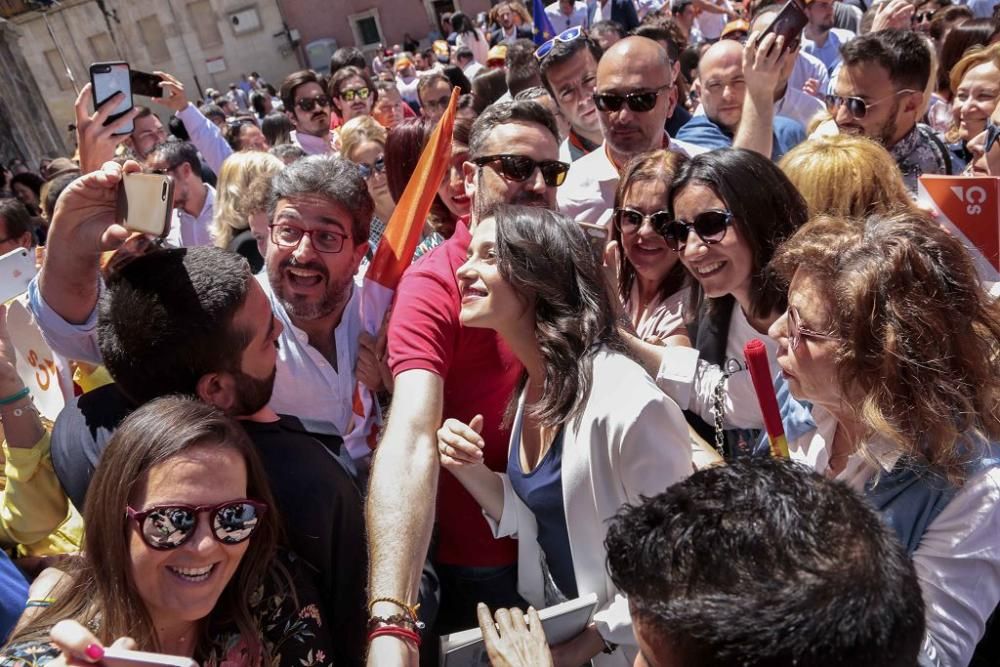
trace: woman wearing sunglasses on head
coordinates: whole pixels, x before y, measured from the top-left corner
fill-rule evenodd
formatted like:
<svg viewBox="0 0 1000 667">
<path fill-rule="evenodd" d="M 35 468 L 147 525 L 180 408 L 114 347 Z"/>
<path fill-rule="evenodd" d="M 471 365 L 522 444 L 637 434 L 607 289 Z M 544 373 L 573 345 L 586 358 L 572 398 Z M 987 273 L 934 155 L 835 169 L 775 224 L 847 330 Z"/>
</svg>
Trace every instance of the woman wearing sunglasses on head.
<svg viewBox="0 0 1000 667">
<path fill-rule="evenodd" d="M 619 295 L 639 339 L 655 344 L 662 344 L 671 337 L 682 336 L 671 342 L 689 345 L 683 320 L 683 306 L 689 292 L 684 286 L 687 274 L 676 253 L 667 246 L 661 231 L 670 218 L 667 208 L 670 183 L 685 158 L 674 151 L 659 150 L 637 156 L 628 162 L 623 171 L 615 196 L 615 208 L 612 220 L 612 238 L 619 246 L 617 267 Z"/>
<path fill-rule="evenodd" d="M 84 513 L 86 527 L 84 553 L 50 595 L 49 605 L 18 632 L 0 653 L 0 665 L 83 664 L 100 661 L 107 647 L 132 648 L 189 657 L 202 665 L 328 665 L 331 648 L 315 598 L 306 581 L 291 575 L 298 562 L 278 556 L 279 521 L 261 464 L 241 426 L 205 403 L 181 397 L 164 397 L 144 405 L 123 422 L 104 451 L 87 494 Z"/>
<path fill-rule="evenodd" d="M 577 637 L 554 648 L 557 664 L 631 665 L 637 651 L 626 600 L 615 588 L 605 570 L 605 524 L 622 506 L 658 492 L 693 472 L 687 427 L 679 408 L 662 394 L 641 367 L 624 354 L 603 277 L 582 230 L 575 222 L 549 210 L 533 207 L 501 207 L 476 225 L 467 260 L 457 271 L 462 296 L 461 321 L 464 326 L 495 329 L 526 369 L 508 413 L 512 423 L 507 474 L 494 473 L 482 463 L 481 415 L 467 425 L 450 418 L 438 432 L 440 461 L 481 504 L 496 537 L 518 536 L 518 593 L 538 608 L 591 593 L 599 598 L 593 624 Z"/>
<path fill-rule="evenodd" d="M 1000 598 L 1000 386 L 1000 306 L 982 289 L 972 262 L 962 243 L 921 213 L 911 209 L 857 220 L 822 216 L 802 228 L 778 250 L 770 264 L 781 281 L 789 284 L 787 312 L 771 326 L 770 334 L 778 344 L 779 394 L 791 457 L 845 483 L 865 495 L 897 534 L 916 566 L 927 614 L 925 652 L 939 665 L 967 665 Z"/>
</svg>

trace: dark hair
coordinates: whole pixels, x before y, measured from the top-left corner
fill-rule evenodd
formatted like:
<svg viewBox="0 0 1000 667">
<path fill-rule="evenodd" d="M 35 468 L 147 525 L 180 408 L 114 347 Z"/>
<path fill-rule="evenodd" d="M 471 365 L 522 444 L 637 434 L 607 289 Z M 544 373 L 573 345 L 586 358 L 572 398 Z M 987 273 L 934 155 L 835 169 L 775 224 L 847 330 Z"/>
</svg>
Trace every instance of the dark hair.
<svg viewBox="0 0 1000 667">
<path fill-rule="evenodd" d="M 261 122 L 261 130 L 268 142 L 272 147 L 291 143 L 290 133 L 295 128 L 289 117 L 284 112 L 274 111 L 265 116 Z"/>
<path fill-rule="evenodd" d="M 541 104 L 533 101 L 511 101 L 492 105 L 475 120 L 471 127 L 469 144 L 470 154 L 470 159 L 482 156 L 482 151 L 487 140 L 495 128 L 501 125 L 513 123 L 532 123 L 540 125 L 549 131 L 555 140 L 559 141 L 558 127 L 552 113 Z"/>
<path fill-rule="evenodd" d="M 455 56 L 457 60 L 470 60 L 474 58 L 474 54 L 468 46 L 463 45 L 457 48 L 455 52 Z"/>
<path fill-rule="evenodd" d="M 262 119 L 267 114 L 264 95 L 257 91 L 251 93 L 249 100 L 254 113 L 258 119 Z"/>
<path fill-rule="evenodd" d="M 214 103 L 206 103 L 199 107 L 199 111 L 208 119 L 217 118 L 223 121 L 226 119 L 226 115 L 219 105 Z"/>
<path fill-rule="evenodd" d="M 623 350 L 602 271 L 581 228 L 571 219 L 553 211 L 537 207 L 501 205 L 485 214 L 495 219 L 497 263 L 499 273 L 524 303 L 535 308 L 535 333 L 545 362 L 544 395 L 538 403 L 525 407 L 525 411 L 546 426 L 557 427 L 580 416 L 591 390 L 593 355 L 601 344 Z M 526 384 L 527 373 L 521 377 L 520 389 Z"/>
<path fill-rule="evenodd" d="M 19 200 L 15 198 L 2 198 L 0 201 L 0 219 L 4 224 L 5 230 L 4 238 L 15 239 L 20 237 L 32 230 L 31 216 L 26 206 Z M 51 220 L 51 214 L 48 219 Z"/>
<path fill-rule="evenodd" d="M 461 12 L 457 12 L 451 15 L 451 25 L 454 32 L 460 34 L 471 34 L 476 41 L 480 39 L 479 35 L 471 19 L 465 14 Z"/>
<path fill-rule="evenodd" d="M 617 34 L 619 38 L 624 38 L 626 34 L 624 27 L 616 21 L 612 20 L 603 20 L 594 23 L 591 27 L 589 32 L 590 36 L 599 33 L 613 33 Z"/>
<path fill-rule="evenodd" d="M 171 135 L 182 141 L 190 141 L 190 137 L 185 125 L 181 119 L 175 115 L 171 115 L 166 124 Z"/>
<path fill-rule="evenodd" d="M 298 160 L 275 174 L 272 180 L 272 190 L 268 205 L 268 217 L 273 220 L 278 201 L 301 195 L 310 195 L 322 197 L 336 203 L 350 213 L 352 220 L 351 234 L 355 245 L 365 242 L 369 237 L 374 204 L 358 166 L 354 163 L 339 157 L 320 155 L 313 155 Z"/>
<path fill-rule="evenodd" d="M 974 46 L 987 45 L 995 29 L 991 19 L 975 19 L 965 21 L 955 26 L 949 31 L 942 44 L 937 77 L 937 90 L 950 90 L 950 74 L 952 69 L 966 53 L 968 49 Z"/>
<path fill-rule="evenodd" d="M 55 206 L 59 197 L 65 188 L 77 178 L 80 177 L 80 172 L 68 173 L 57 176 L 48 182 L 48 188 L 42 206 L 46 219 L 51 221 L 53 217 Z"/>
<path fill-rule="evenodd" d="M 713 191 L 734 216 L 733 225 L 750 248 L 753 260 L 751 270 L 751 311 L 749 317 L 764 318 L 787 307 L 787 294 L 768 265 L 777 247 L 807 221 L 807 204 L 782 171 L 769 159 L 753 151 L 730 148 L 717 150 L 695 156 L 680 168 L 670 188 L 669 209 L 672 215 L 676 196 L 689 185 L 702 185 Z M 696 317 L 705 298 L 697 281 L 692 281 L 689 317 Z M 708 299 L 710 309 L 714 299 Z"/>
<path fill-rule="evenodd" d="M 201 162 L 198 155 L 198 150 L 191 142 L 173 141 L 169 141 L 156 145 L 150 153 L 149 156 L 158 155 L 168 164 L 170 169 L 173 169 L 184 163 L 189 164 L 194 175 L 201 179 Z"/>
<path fill-rule="evenodd" d="M 242 136 L 244 126 L 257 126 L 256 122 L 252 119 L 243 117 L 227 123 L 223 131 L 223 135 L 231 149 L 235 152 L 243 151 L 243 140 Z"/>
<path fill-rule="evenodd" d="M 32 190 L 37 197 L 40 197 L 41 188 L 45 181 L 41 176 L 32 172 L 21 172 L 13 176 L 10 181 L 11 188 L 16 184 L 20 184 Z"/>
<path fill-rule="evenodd" d="M 332 77 L 339 69 L 350 66 L 363 70 L 367 67 L 367 61 L 362 51 L 356 47 L 340 47 L 331 56 L 329 66 L 329 73 Z"/>
<path fill-rule="evenodd" d="M 660 44 L 665 44 L 668 57 L 671 63 L 677 62 L 682 51 L 688 46 L 687 41 L 677 25 L 672 19 L 666 18 L 653 21 L 654 20 L 645 21 L 631 32 L 632 36 L 639 36 L 648 38 Z"/>
<path fill-rule="evenodd" d="M 234 317 L 244 303 L 253 278 L 245 261 L 239 256 L 211 246 L 154 251 L 138 257 L 111 274 L 99 304 L 97 331 L 101 355 L 108 370 L 125 394 L 138 404 L 172 393 L 194 394 L 200 377 L 210 372 L 239 370 L 243 351 L 253 336 L 253 332 L 240 330 L 234 326 Z"/>
<path fill-rule="evenodd" d="M 472 89 L 474 97 L 474 108 L 477 114 L 481 114 L 484 110 L 502 97 L 507 91 L 505 71 L 498 69 L 489 69 L 480 71 L 474 78 L 472 82 Z"/>
<path fill-rule="evenodd" d="M 827 479 L 797 463 L 769 457 L 739 459 L 702 470 L 636 506 L 625 506 L 609 526 L 605 543 L 611 580 L 628 598 L 633 617 L 650 637 L 662 639 L 677 664 L 719 667 L 839 667 L 845 665 L 914 666 L 924 636 L 924 607 L 914 566 L 890 530 L 858 494 L 844 484 Z"/>
<path fill-rule="evenodd" d="M 931 68 L 931 53 L 921 34 L 911 30 L 884 30 L 858 36 L 840 47 L 844 66 L 862 65 L 872 63 L 879 65 L 888 71 L 890 80 L 897 89 L 911 89 L 923 92 L 929 80 Z"/>
<path fill-rule="evenodd" d="M 549 69 L 563 64 L 573 58 L 576 54 L 585 49 L 589 50 L 595 62 L 599 62 L 603 52 L 596 42 L 587 35 L 583 35 L 577 39 L 569 42 L 555 41 L 552 48 L 539 64 L 539 75 L 542 83 L 549 91 L 556 100 L 556 93 L 552 89 L 547 77 Z"/>
<path fill-rule="evenodd" d="M 378 91 L 374 86 L 372 79 L 363 69 L 348 65 L 337 70 L 329 79 L 327 89 L 334 111 L 337 115 L 342 117 L 342 113 L 336 101 L 339 97 L 340 87 L 343 83 L 352 78 L 361 78 L 370 92 L 371 104 L 374 106 L 378 99 Z"/>
<path fill-rule="evenodd" d="M 325 90 L 325 87 L 317 74 L 311 70 L 300 70 L 288 75 L 283 81 L 280 87 L 280 97 L 286 112 L 294 115 L 295 111 L 295 92 L 299 86 L 309 83 L 315 83 Z"/>
<path fill-rule="evenodd" d="M 450 91 L 453 85 L 452 81 L 448 77 L 441 73 L 434 73 L 419 78 L 416 90 L 418 99 L 423 106 L 423 97 L 422 95 L 425 90 L 436 83 L 444 83 Z"/>
<path fill-rule="evenodd" d="M 512 97 L 522 90 L 542 84 L 538 62 L 534 55 L 536 46 L 532 40 L 523 38 L 516 40 L 508 46 L 505 59 L 506 75 L 506 85 Z"/>
<path fill-rule="evenodd" d="M 443 74 L 450 82 L 453 87 L 458 87 L 461 94 L 467 94 L 471 92 L 471 83 L 461 68 L 456 65 L 444 65 Z"/>
<path fill-rule="evenodd" d="M 936 41 L 940 42 L 946 29 L 950 29 L 956 21 L 963 20 L 971 20 L 975 18 L 973 13 L 966 5 L 952 5 L 944 8 L 934 13 L 929 30 L 929 35 Z"/>
<path fill-rule="evenodd" d="M 138 105 L 133 106 L 138 111 L 134 119 L 135 120 L 148 117 L 154 115 L 152 109 L 149 107 Z"/>
</svg>

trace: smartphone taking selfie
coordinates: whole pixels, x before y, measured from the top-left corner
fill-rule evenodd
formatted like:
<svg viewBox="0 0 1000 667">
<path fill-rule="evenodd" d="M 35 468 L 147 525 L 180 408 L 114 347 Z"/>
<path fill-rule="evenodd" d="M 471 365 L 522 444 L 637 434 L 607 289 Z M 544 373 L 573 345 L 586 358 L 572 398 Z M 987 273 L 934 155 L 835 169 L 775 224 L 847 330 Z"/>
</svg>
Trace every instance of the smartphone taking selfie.
<svg viewBox="0 0 1000 667">
<path fill-rule="evenodd" d="M 155 98 L 163 98 L 165 90 L 159 85 L 163 80 L 160 76 L 136 70 L 130 70 L 130 76 L 131 90 L 133 95 Z"/>
<path fill-rule="evenodd" d="M 757 40 L 758 47 L 767 35 L 772 34 L 784 37 L 783 52 L 795 48 L 798 44 L 803 30 L 808 23 L 808 18 L 805 13 L 803 4 L 801 0 L 788 0 L 771 23 Z"/>
<path fill-rule="evenodd" d="M 0 305 L 26 292 L 30 282 L 37 272 L 34 251 L 24 248 L 16 248 L 0 257 Z"/>
<path fill-rule="evenodd" d="M 124 62 L 104 62 L 91 64 L 89 71 L 95 112 L 100 109 L 116 94 L 123 93 L 123 99 L 117 103 L 104 123 L 106 127 L 131 110 L 133 106 L 130 71 L 129 65 Z M 132 134 L 134 128 L 132 121 L 115 131 L 116 135 Z"/>
<path fill-rule="evenodd" d="M 130 231 L 136 231 L 162 238 L 168 235 L 173 207 L 174 187 L 173 179 L 168 175 L 136 173 L 125 174 L 118 188 L 117 211 L 117 221 Z"/>
</svg>

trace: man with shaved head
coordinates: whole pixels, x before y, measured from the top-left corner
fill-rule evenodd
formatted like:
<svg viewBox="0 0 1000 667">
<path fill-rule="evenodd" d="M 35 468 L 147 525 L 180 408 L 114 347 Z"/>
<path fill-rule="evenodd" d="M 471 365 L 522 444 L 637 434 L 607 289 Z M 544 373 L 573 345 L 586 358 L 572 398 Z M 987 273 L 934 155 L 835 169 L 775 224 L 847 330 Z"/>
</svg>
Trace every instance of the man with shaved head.
<svg viewBox="0 0 1000 667">
<path fill-rule="evenodd" d="M 677 102 L 677 91 L 673 78 L 673 69 L 667 53 L 657 42 L 644 37 L 632 36 L 619 41 L 607 50 L 598 64 L 594 96 L 604 140 L 600 147 L 572 164 L 566 181 L 558 192 L 557 198 L 560 211 L 580 222 L 607 225 L 612 215 L 620 171 L 631 158 L 638 154 L 662 148 L 688 155 L 700 153 L 707 149 L 677 139 L 671 140 L 663 129 Z"/>
<path fill-rule="evenodd" d="M 721 40 L 710 47 L 703 55 L 699 64 L 698 84 L 703 113 L 695 115 L 677 134 L 677 138 L 711 149 L 731 147 L 744 119 L 744 107 L 748 90 L 744 67 L 744 46 L 734 40 Z M 802 123 L 782 116 L 773 116 L 773 134 L 769 152 L 772 159 L 777 161 L 784 153 L 806 138 Z M 775 49 L 780 47 L 769 36 L 759 53 L 766 58 L 768 43 Z M 771 56 L 771 61 L 781 68 L 791 58 L 791 53 L 785 53 L 779 65 L 776 54 Z M 774 91 L 780 76 L 773 83 L 768 84 L 769 106 L 773 103 Z M 747 48 L 756 53 L 754 42 L 757 36 L 753 35 L 748 40 Z"/>
</svg>

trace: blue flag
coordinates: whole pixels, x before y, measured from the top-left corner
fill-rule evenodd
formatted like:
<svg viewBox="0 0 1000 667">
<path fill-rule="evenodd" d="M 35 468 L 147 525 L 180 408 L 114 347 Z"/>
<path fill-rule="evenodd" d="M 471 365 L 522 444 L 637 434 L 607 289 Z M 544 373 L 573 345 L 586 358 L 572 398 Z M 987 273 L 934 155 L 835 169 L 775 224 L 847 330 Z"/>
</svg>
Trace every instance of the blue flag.
<svg viewBox="0 0 1000 667">
<path fill-rule="evenodd" d="M 548 17 L 545 12 L 545 7 L 542 0 L 533 0 L 532 11 L 534 19 L 534 33 L 533 38 L 536 45 L 540 45 L 554 37 L 556 33 Z"/>
</svg>

